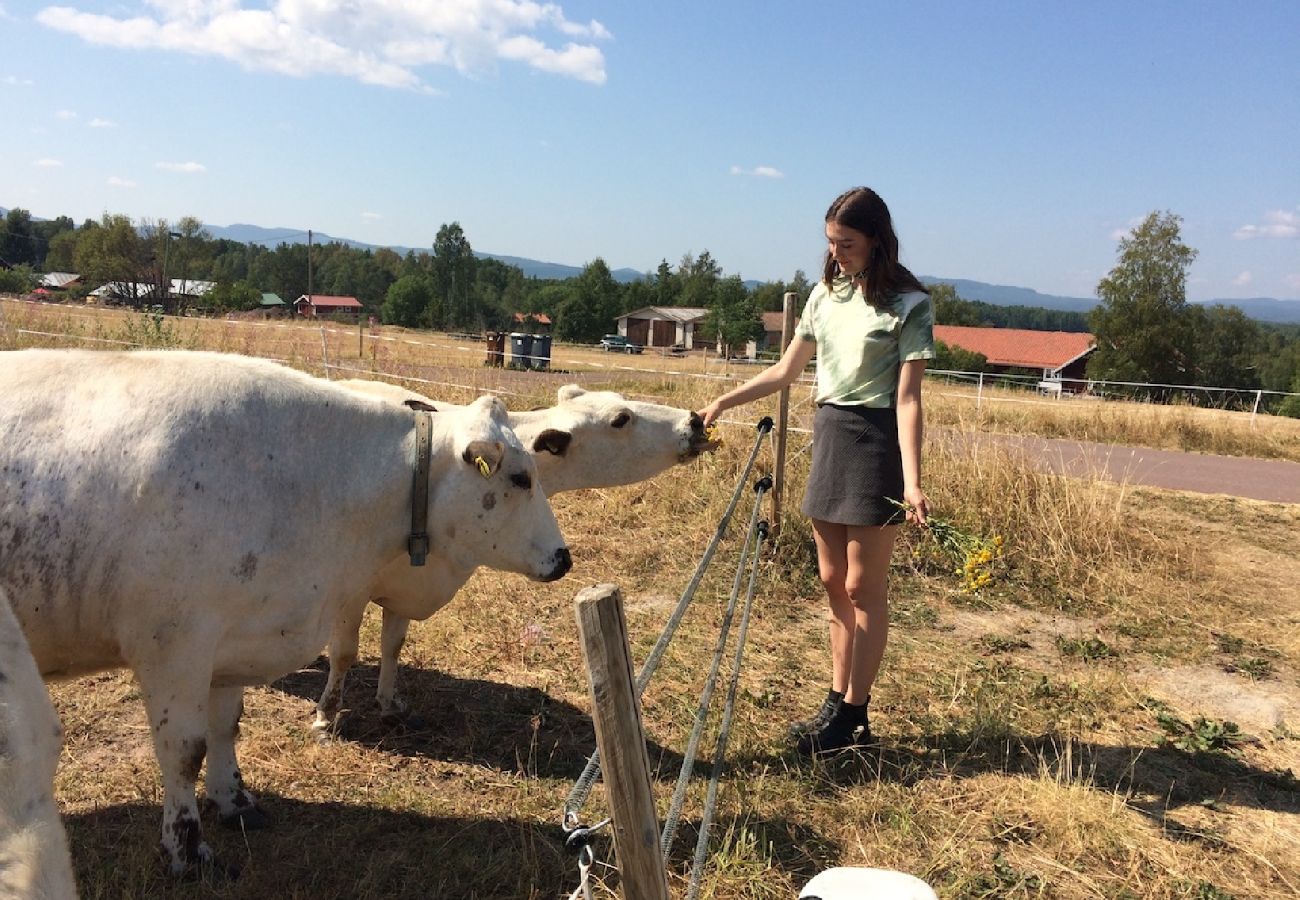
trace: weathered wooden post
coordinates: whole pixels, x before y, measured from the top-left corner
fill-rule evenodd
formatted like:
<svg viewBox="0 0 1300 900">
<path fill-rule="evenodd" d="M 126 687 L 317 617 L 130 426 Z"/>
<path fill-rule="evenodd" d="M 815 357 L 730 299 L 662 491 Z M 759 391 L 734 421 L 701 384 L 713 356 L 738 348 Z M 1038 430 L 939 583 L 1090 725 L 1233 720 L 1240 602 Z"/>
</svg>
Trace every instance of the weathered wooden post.
<svg viewBox="0 0 1300 900">
<path fill-rule="evenodd" d="M 771 532 L 773 541 L 780 533 L 784 480 L 784 470 L 786 456 L 790 390 L 788 386 L 779 391 L 778 414 L 775 439 L 775 459 L 771 497 L 772 506 L 771 519 Z M 783 300 L 783 314 L 781 348 L 782 355 L 793 339 L 795 316 L 795 305 L 798 299 L 797 294 L 793 292 L 785 292 Z"/>
<path fill-rule="evenodd" d="M 659 843 L 659 827 L 651 789 L 650 770 L 627 637 L 621 594 L 615 584 L 601 584 L 581 590 L 575 597 L 575 611 L 590 683 L 596 739 L 609 801 L 613 834 L 624 897 L 628 900 L 669 900 L 666 869 Z"/>
</svg>

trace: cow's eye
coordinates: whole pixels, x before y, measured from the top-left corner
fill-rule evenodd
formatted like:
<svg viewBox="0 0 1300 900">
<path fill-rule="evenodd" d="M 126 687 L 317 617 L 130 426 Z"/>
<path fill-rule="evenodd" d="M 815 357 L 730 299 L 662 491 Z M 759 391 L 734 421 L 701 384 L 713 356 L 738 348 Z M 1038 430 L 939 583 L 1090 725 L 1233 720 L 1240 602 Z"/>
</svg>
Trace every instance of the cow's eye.
<svg viewBox="0 0 1300 900">
<path fill-rule="evenodd" d="M 531 488 L 532 484 L 531 477 L 526 473 L 516 473 L 511 476 L 511 483 L 522 489 L 527 490 Z"/>
<path fill-rule="evenodd" d="M 632 417 L 629 412 L 624 411 L 619 413 L 612 421 L 611 423 L 614 428 L 622 428 L 630 422 Z"/>
</svg>

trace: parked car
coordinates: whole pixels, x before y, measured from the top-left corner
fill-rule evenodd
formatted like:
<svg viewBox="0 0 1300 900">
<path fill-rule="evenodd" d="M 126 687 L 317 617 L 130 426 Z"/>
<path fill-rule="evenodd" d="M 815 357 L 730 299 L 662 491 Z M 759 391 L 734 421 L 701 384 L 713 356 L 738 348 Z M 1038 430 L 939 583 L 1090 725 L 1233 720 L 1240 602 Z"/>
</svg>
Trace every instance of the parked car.
<svg viewBox="0 0 1300 900">
<path fill-rule="evenodd" d="M 641 353 L 643 349 L 641 345 L 629 341 L 625 336 L 616 334 L 608 334 L 603 336 L 599 343 L 602 348 L 607 352 Z"/>
</svg>

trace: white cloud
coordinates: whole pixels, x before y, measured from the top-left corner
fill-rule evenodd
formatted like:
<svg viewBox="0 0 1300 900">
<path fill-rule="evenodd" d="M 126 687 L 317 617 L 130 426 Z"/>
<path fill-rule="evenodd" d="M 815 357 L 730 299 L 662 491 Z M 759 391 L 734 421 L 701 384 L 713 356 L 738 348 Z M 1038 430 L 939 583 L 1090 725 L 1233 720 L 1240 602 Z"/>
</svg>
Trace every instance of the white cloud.
<svg viewBox="0 0 1300 900">
<path fill-rule="evenodd" d="M 729 171 L 731 175 L 743 175 L 768 178 L 779 179 L 784 177 L 784 173 L 775 167 L 767 166 L 757 166 L 752 169 L 746 169 L 740 166 L 732 165 Z"/>
<path fill-rule="evenodd" d="M 1234 237 L 1240 240 L 1259 238 L 1277 238 L 1286 239 L 1300 237 L 1300 213 L 1286 210 L 1273 210 L 1265 213 L 1263 224 L 1248 224 L 1241 227 L 1234 233 Z"/>
<path fill-rule="evenodd" d="M 55 168 L 62 167 L 63 165 L 62 161 L 50 158 L 42 158 L 33 162 L 33 165 L 44 168 Z"/>
<path fill-rule="evenodd" d="M 74 111 L 68 110 L 60 110 L 55 113 L 56 118 L 66 121 L 70 121 L 76 119 L 78 114 Z"/>
<path fill-rule="evenodd" d="M 89 127 L 94 128 L 108 128 L 117 127 L 115 122 L 97 117 L 94 117 L 88 124 Z"/>
<path fill-rule="evenodd" d="M 191 161 L 182 163 L 172 162 L 159 162 L 155 163 L 155 168 L 162 170 L 186 174 L 195 174 L 207 172 L 206 165 Z"/>
<path fill-rule="evenodd" d="M 368 223 L 382 219 L 382 215 L 378 213 L 366 211 L 361 212 L 361 218 Z"/>
<path fill-rule="evenodd" d="M 31 86 L 35 84 L 33 80 L 10 75 L 5 77 L 2 82 L 7 86 Z"/>
<path fill-rule="evenodd" d="M 1234 286 L 1243 287 L 1253 283 L 1253 274 L 1249 271 L 1243 271 L 1233 279 Z"/>
<path fill-rule="evenodd" d="M 119 177 L 120 176 L 112 176 L 107 179 L 107 184 L 112 187 L 129 188 L 133 188 L 137 186 L 137 183 L 131 180 Z"/>
<path fill-rule="evenodd" d="M 605 56 L 593 42 L 612 39 L 608 30 L 595 19 L 585 24 L 568 21 L 558 3 L 519 0 L 287 0 L 256 3 L 245 0 L 145 0 L 150 10 L 120 18 L 64 6 L 45 7 L 35 18 L 45 26 L 79 36 L 87 42 L 129 49 L 152 49 L 223 58 L 249 69 L 295 76 L 340 75 L 378 86 L 430 91 L 417 70 L 429 66 L 449 66 L 468 76 L 492 71 L 500 60 L 523 62 L 532 68 L 596 84 L 606 82 Z"/>
</svg>

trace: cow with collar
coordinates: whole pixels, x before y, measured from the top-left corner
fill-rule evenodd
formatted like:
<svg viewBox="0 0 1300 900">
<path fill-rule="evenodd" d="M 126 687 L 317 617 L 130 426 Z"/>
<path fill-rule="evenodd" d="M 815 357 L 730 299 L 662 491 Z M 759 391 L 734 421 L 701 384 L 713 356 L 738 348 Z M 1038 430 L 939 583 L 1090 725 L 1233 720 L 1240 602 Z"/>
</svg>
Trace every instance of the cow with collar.
<svg viewBox="0 0 1300 900">
<path fill-rule="evenodd" d="M 526 449 L 534 456 L 541 484 L 548 496 L 564 491 L 625 485 L 647 480 L 719 446 L 705 432 L 701 419 L 694 411 L 629 399 L 613 391 L 588 391 L 573 383 L 558 388 L 556 405 L 538 410 L 509 412 L 510 423 Z M 346 674 L 357 658 L 362 617 L 369 602 L 383 608 L 380 667 L 376 698 L 382 719 L 391 726 L 407 718 L 407 705 L 394 691 L 399 654 L 412 620 L 426 620 L 449 602 L 465 581 L 446 573 L 435 592 L 427 589 L 428 582 L 398 563 L 387 567 L 367 594 L 346 605 L 332 633 L 328 652 L 329 676 L 318 703 L 313 728 L 321 741 L 329 737 L 340 711 Z M 384 382 L 357 379 L 337 382 L 351 390 L 417 409 L 453 412 L 460 407 Z"/>
<path fill-rule="evenodd" d="M 0 571 L 40 672 L 48 681 L 122 667 L 133 670 L 146 705 L 164 788 L 162 846 L 172 870 L 178 873 L 212 858 L 201 833 L 195 796 L 196 779 L 206 757 L 206 792 L 224 820 L 259 825 L 263 817 L 243 781 L 234 751 L 244 686 L 270 682 L 316 658 L 346 605 L 365 594 L 390 564 L 410 570 L 409 587 L 437 595 L 446 580 L 466 579 L 479 565 L 514 572 L 542 582 L 563 577 L 571 557 L 538 481 L 535 463 L 512 432 L 501 401 L 487 396 L 460 410 L 428 414 L 379 400 L 265 360 L 196 351 L 105 352 L 68 350 L 24 350 L 0 354 Z"/>
</svg>

